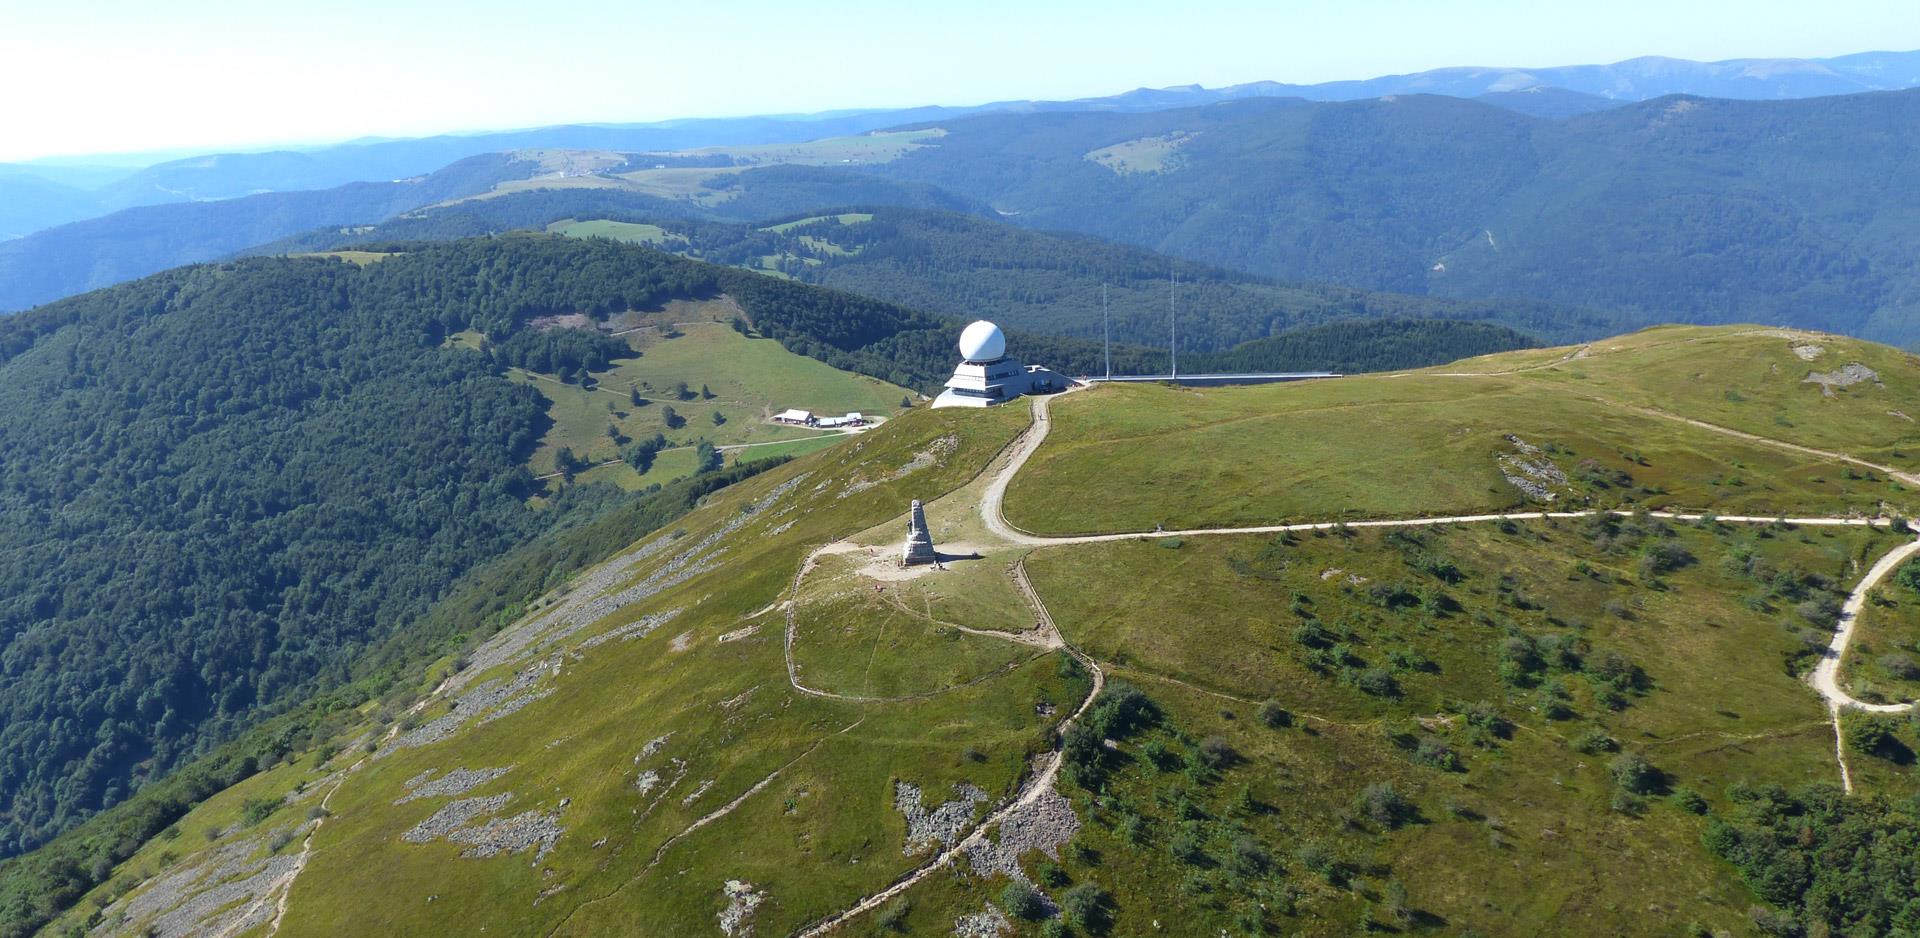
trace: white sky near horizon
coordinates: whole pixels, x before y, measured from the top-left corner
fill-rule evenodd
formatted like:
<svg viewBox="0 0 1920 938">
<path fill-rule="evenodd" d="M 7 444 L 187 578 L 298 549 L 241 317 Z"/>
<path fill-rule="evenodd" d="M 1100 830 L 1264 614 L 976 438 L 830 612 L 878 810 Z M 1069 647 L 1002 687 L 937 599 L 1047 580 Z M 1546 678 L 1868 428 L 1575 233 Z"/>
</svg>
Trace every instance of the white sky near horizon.
<svg viewBox="0 0 1920 938">
<path fill-rule="evenodd" d="M 0 162 L 64 155 L 239 148 L 579 122 L 615 122 L 1106 95 L 1144 86 L 1355 79 L 1455 65 L 1538 66 L 1602 63 L 1651 54 L 1705 60 L 1753 57 L 1822 57 L 1861 51 L 1920 49 L 1920 4 L 1912 0 L 1618 0 L 1606 4 L 1529 0 L 1259 0 L 870 2 L 732 0 L 722 3 L 592 0 L 558 3 L 493 0 L 335 0 L 322 4 L 250 0 L 0 0 Z"/>
</svg>

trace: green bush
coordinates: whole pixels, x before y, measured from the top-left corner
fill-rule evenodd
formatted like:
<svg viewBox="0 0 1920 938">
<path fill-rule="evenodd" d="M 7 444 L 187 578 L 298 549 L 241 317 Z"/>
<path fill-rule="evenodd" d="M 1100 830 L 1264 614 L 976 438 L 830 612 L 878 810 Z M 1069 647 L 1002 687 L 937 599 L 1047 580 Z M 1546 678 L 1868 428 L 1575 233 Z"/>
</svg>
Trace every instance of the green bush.
<svg viewBox="0 0 1920 938">
<path fill-rule="evenodd" d="M 1590 755 L 1616 751 L 1619 744 L 1599 727 L 1593 727 L 1571 740 L 1569 744 L 1575 751 Z"/>
<path fill-rule="evenodd" d="M 1269 700 L 1260 705 L 1258 716 L 1262 723 L 1269 727 L 1276 728 L 1284 728 L 1292 725 L 1293 718 L 1291 713 L 1279 705 L 1277 701 Z"/>
<path fill-rule="evenodd" d="M 259 824 L 273 814 L 281 805 L 281 799 L 268 797 L 247 799 L 243 804 L 241 817 L 243 825 L 249 827 Z"/>
<path fill-rule="evenodd" d="M 1391 782 L 1369 784 L 1356 797 L 1351 808 L 1355 815 L 1369 819 L 1388 829 L 1396 829 L 1418 819 L 1418 809 L 1412 802 L 1399 793 Z"/>
<path fill-rule="evenodd" d="M 1040 894 L 1031 886 L 1022 882 L 1014 881 L 1008 883 L 1001 893 L 999 899 L 1000 908 L 1015 920 L 1037 920 L 1046 914 L 1047 906 Z"/>
<path fill-rule="evenodd" d="M 1061 896 L 1060 905 L 1067 919 L 1073 924 L 1095 935 L 1104 934 L 1111 925 L 1110 898 L 1102 888 L 1090 882 L 1080 884 L 1068 890 Z"/>
<path fill-rule="evenodd" d="M 1615 784 L 1621 791 L 1634 795 L 1644 795 L 1654 792 L 1660 785 L 1662 778 L 1661 773 L 1637 753 L 1623 753 L 1609 763 L 1608 772 Z"/>
</svg>

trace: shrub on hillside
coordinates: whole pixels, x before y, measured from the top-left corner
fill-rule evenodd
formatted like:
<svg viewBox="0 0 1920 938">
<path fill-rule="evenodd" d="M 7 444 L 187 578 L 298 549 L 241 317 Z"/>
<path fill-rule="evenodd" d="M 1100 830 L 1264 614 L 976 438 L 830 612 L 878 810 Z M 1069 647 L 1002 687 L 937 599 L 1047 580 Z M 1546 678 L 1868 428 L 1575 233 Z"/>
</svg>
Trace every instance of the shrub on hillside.
<svg viewBox="0 0 1920 938">
<path fill-rule="evenodd" d="M 1391 782 L 1369 784 L 1356 797 L 1351 807 L 1355 815 L 1369 819 L 1388 829 L 1395 829 L 1418 820 L 1419 813 L 1417 807 L 1409 800 L 1399 793 Z"/>
</svg>

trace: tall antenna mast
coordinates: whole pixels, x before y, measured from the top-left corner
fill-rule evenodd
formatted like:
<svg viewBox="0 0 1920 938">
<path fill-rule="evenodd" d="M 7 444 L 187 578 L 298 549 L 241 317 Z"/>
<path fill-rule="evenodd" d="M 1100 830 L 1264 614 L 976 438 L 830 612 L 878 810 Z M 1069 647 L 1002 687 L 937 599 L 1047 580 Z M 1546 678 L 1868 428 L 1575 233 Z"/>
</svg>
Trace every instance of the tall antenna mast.
<svg viewBox="0 0 1920 938">
<path fill-rule="evenodd" d="M 1178 375 L 1177 364 L 1177 333 L 1174 294 L 1177 283 L 1177 267 L 1170 267 L 1169 303 L 1170 358 L 1171 372 L 1171 377 L 1177 379 Z"/>
<path fill-rule="evenodd" d="M 1105 363 L 1105 375 L 1107 379 L 1111 379 L 1110 332 L 1108 313 L 1107 285 L 1103 283 L 1102 292 L 1103 327 L 1103 352 Z"/>
</svg>

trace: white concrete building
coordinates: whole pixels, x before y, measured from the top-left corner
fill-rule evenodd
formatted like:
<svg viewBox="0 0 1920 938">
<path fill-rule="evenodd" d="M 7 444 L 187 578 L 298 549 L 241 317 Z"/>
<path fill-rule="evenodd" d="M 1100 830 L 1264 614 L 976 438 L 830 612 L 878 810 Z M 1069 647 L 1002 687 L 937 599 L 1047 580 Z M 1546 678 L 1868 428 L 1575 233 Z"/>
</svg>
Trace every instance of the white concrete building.
<svg viewBox="0 0 1920 938">
<path fill-rule="evenodd" d="M 959 345 L 962 360 L 942 392 L 934 400 L 932 407 L 972 406 L 984 407 L 1002 403 L 1027 394 L 1052 392 L 1066 389 L 1072 381 L 1041 366 L 1028 366 L 1006 355 L 1005 335 L 995 324 L 983 320 L 971 323 L 961 334 Z"/>
</svg>

